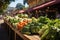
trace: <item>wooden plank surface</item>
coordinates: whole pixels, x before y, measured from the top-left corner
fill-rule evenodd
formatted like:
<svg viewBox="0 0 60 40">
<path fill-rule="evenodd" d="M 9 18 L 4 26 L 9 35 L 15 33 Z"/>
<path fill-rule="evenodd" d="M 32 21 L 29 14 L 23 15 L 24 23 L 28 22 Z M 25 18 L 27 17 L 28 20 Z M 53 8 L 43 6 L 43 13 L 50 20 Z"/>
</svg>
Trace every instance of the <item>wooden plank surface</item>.
<svg viewBox="0 0 60 40">
<path fill-rule="evenodd" d="M 31 40 L 40 40 L 40 37 L 37 35 L 23 35 L 25 36 Z"/>
<path fill-rule="evenodd" d="M 12 25 L 7 21 L 4 19 L 4 22 L 9 25 L 10 28 L 18 35 L 25 40 L 40 40 L 40 37 L 36 35 L 34 35 L 32 36 L 23 34 L 16 29 L 14 29 Z"/>
</svg>

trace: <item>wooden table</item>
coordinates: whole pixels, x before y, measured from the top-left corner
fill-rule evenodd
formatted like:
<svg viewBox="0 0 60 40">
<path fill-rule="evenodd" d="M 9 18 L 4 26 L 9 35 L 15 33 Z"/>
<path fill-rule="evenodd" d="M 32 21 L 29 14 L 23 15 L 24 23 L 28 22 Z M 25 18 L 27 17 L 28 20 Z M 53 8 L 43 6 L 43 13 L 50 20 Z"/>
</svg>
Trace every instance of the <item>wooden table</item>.
<svg viewBox="0 0 60 40">
<path fill-rule="evenodd" d="M 13 27 L 9 22 L 4 19 L 4 21 L 9 27 L 9 32 L 10 30 L 11 29 L 12 30 L 14 31 L 14 40 L 18 40 L 16 39 L 16 35 L 17 35 L 23 39 L 24 40 L 40 40 L 39 36 L 35 35 L 32 36 L 23 34 L 18 30 L 13 28 Z"/>
</svg>

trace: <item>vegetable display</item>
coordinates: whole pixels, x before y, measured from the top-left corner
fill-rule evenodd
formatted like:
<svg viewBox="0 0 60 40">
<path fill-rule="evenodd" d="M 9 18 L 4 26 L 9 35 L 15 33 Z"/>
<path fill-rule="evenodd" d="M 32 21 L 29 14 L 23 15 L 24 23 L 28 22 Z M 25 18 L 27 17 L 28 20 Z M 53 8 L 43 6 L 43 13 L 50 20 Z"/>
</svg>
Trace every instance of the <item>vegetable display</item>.
<svg viewBox="0 0 60 40">
<path fill-rule="evenodd" d="M 29 18 L 27 14 L 19 14 L 13 17 L 10 16 L 6 16 L 5 19 L 9 21 L 14 27 L 15 29 L 22 30 L 20 32 L 24 34 L 30 35 L 34 35 L 35 34 L 40 36 L 41 40 L 59 40 L 60 38 L 60 19 L 55 19 L 53 20 L 46 17 L 41 16 L 38 18 L 34 18 L 36 17 Z"/>
</svg>

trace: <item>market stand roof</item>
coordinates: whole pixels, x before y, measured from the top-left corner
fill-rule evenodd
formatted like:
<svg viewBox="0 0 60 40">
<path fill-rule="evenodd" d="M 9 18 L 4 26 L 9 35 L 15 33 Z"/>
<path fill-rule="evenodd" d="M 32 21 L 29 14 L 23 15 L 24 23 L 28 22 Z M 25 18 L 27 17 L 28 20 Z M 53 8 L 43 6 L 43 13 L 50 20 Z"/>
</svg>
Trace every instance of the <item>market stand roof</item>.
<svg viewBox="0 0 60 40">
<path fill-rule="evenodd" d="M 28 12 L 39 9 L 49 6 L 56 4 L 60 2 L 60 0 L 52 0 L 49 2 L 45 3 L 41 5 L 38 5 L 34 7 L 28 9 L 27 12 Z"/>
<path fill-rule="evenodd" d="M 30 8 L 27 10 L 20 10 L 19 13 L 30 12 L 34 10 L 40 9 L 45 7 L 50 6 L 55 4 L 60 3 L 60 0 L 52 0 L 49 2 L 45 3 L 41 5 L 38 5 L 34 7 Z"/>
<path fill-rule="evenodd" d="M 19 13 L 21 13 L 25 12 L 25 10 L 20 10 Z"/>
</svg>

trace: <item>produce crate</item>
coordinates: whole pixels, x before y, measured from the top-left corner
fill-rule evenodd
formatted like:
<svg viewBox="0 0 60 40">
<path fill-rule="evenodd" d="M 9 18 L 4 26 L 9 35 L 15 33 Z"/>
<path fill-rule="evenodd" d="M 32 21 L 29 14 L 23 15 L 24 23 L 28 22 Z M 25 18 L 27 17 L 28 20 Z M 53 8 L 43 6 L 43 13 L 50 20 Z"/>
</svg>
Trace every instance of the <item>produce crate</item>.
<svg viewBox="0 0 60 40">
<path fill-rule="evenodd" d="M 13 40 L 18 40 L 16 38 L 16 34 L 24 40 L 40 40 L 40 37 L 37 35 L 29 35 L 23 34 L 19 31 L 21 30 L 14 29 L 12 25 L 11 26 L 11 22 L 10 24 L 5 18 L 4 21 L 9 27 L 9 29 L 10 27 L 12 31 L 13 29 L 15 36 L 14 34 L 15 38 L 14 36 L 15 39 Z"/>
</svg>

